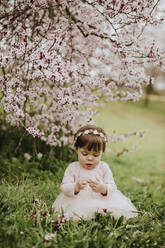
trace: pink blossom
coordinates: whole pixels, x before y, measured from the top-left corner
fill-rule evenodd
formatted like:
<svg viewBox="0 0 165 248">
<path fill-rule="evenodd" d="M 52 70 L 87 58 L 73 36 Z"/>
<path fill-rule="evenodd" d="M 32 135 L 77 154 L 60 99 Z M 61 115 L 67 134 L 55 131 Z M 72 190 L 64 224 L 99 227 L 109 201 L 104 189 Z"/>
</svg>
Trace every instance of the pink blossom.
<svg viewBox="0 0 165 248">
<path fill-rule="evenodd" d="M 24 158 L 27 158 L 25 159 L 30 160 L 31 159 L 31 155 L 27 153 L 24 153 Z"/>
<path fill-rule="evenodd" d="M 48 233 L 50 234 L 46 234 L 44 238 L 45 241 L 47 242 L 54 238 L 55 238 L 56 235 L 52 233 Z"/>
<path fill-rule="evenodd" d="M 22 126 L 34 137 L 38 137 L 51 146 L 71 145 L 73 141 L 73 135 L 80 126 L 90 122 L 95 113 L 91 107 L 100 104 L 99 98 L 108 101 L 120 100 L 127 101 L 136 101 L 143 95 L 143 87 L 149 83 L 149 78 L 146 74 L 143 65 L 154 64 L 161 64 L 164 68 L 164 49 L 159 47 L 158 43 L 145 33 L 144 27 L 158 26 L 164 19 L 157 16 L 153 10 L 157 8 L 152 1 L 130 1 L 126 0 L 120 1 L 109 0 L 89 1 L 69 1 L 61 0 L 57 1 L 49 0 L 23 1 L 3 1 L 0 10 L 1 47 L 0 65 L 3 70 L 0 76 L 0 82 L 2 93 L 0 101 L 5 113 L 7 121 L 14 126 Z"/>
<path fill-rule="evenodd" d="M 42 133 L 39 129 L 33 127 L 29 127 L 26 129 L 29 133 L 30 134 L 34 137 L 41 137 L 39 136 L 43 135 L 43 131 Z"/>
</svg>

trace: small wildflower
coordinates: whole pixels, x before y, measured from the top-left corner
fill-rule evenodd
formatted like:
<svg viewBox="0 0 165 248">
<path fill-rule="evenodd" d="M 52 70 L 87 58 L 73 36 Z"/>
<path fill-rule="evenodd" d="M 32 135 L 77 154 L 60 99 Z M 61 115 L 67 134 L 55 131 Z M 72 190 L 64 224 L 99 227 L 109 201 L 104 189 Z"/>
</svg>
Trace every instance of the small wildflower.
<svg viewBox="0 0 165 248">
<path fill-rule="evenodd" d="M 36 211 L 34 211 L 28 216 L 31 218 L 35 218 L 36 216 Z"/>
<path fill-rule="evenodd" d="M 41 159 L 43 155 L 42 153 L 38 153 L 37 156 L 38 159 Z"/>
<path fill-rule="evenodd" d="M 57 226 L 58 226 L 65 222 L 69 221 L 69 219 L 68 214 L 61 214 L 63 215 L 58 215 L 58 219 L 56 225 Z"/>
<path fill-rule="evenodd" d="M 27 154 L 29 153 L 24 153 L 24 158 L 27 158 L 25 159 L 30 160 L 31 159 L 31 155 Z"/>
<path fill-rule="evenodd" d="M 138 230 L 134 232 L 134 236 L 141 234 L 141 231 Z"/>
<path fill-rule="evenodd" d="M 45 241 L 47 242 L 54 238 L 55 238 L 55 234 L 51 233 L 50 234 L 46 234 L 44 238 Z"/>
<path fill-rule="evenodd" d="M 40 200 L 37 198 L 34 199 L 34 204 L 40 206 L 41 204 Z"/>
<path fill-rule="evenodd" d="M 46 217 L 50 217 L 50 214 L 47 212 L 41 213 L 42 215 L 42 216 Z"/>
</svg>

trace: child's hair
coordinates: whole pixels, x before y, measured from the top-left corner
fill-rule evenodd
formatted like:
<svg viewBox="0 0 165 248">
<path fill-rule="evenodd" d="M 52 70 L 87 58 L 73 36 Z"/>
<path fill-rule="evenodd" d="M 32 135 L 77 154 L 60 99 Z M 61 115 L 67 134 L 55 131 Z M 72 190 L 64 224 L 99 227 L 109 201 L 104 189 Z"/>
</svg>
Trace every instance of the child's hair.
<svg viewBox="0 0 165 248">
<path fill-rule="evenodd" d="M 75 137 L 75 142 L 74 146 L 76 149 L 77 150 L 79 148 L 86 147 L 89 151 L 93 150 L 97 152 L 102 151 L 104 152 L 106 147 L 107 137 L 107 136 L 103 129 L 99 127 L 97 127 L 93 125 L 87 125 L 82 127 L 76 132 Z"/>
</svg>

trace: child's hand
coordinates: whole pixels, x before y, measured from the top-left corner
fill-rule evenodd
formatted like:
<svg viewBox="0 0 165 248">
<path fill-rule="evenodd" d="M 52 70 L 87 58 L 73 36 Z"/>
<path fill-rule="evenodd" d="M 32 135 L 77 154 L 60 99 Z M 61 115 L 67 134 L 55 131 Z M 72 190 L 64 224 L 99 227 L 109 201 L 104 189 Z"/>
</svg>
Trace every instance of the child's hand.
<svg viewBox="0 0 165 248">
<path fill-rule="evenodd" d="M 96 179 L 95 181 L 90 179 L 88 179 L 89 186 L 91 187 L 92 191 L 100 193 L 106 195 L 107 193 L 107 188 L 105 184 L 97 178 Z"/>
<path fill-rule="evenodd" d="M 85 188 L 83 187 L 85 187 L 87 183 L 87 179 L 83 178 L 80 178 L 77 182 L 75 188 L 75 193 L 77 193 L 81 190 Z"/>
</svg>

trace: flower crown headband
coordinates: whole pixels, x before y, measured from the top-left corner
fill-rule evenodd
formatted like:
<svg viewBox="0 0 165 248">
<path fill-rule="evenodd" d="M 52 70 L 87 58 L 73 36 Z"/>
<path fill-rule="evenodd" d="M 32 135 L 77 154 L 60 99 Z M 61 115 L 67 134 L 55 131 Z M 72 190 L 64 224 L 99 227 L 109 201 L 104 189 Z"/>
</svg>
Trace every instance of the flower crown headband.
<svg viewBox="0 0 165 248">
<path fill-rule="evenodd" d="M 96 130 L 90 129 L 88 129 L 82 132 L 80 132 L 76 135 L 75 139 L 76 139 L 80 136 L 83 135 L 81 136 L 88 134 L 93 134 L 99 136 L 103 138 L 105 142 L 107 142 L 107 138 L 106 137 L 103 133 L 98 131 L 95 129 Z"/>
</svg>

